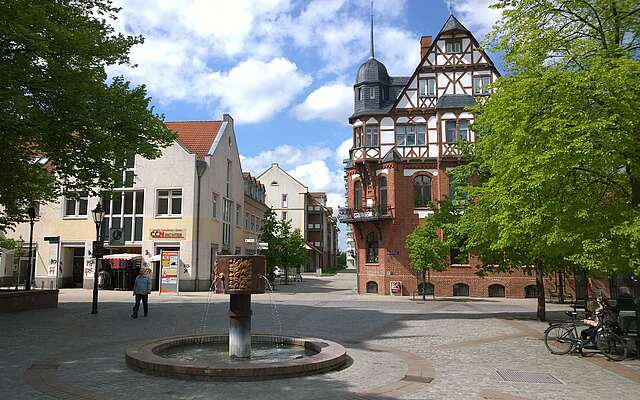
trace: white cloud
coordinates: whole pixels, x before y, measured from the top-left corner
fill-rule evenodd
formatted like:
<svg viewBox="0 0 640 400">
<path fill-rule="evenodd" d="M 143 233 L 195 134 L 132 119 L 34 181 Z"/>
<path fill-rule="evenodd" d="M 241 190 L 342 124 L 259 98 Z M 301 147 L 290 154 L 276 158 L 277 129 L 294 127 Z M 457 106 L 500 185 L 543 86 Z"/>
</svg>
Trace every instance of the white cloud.
<svg viewBox="0 0 640 400">
<path fill-rule="evenodd" d="M 295 107 L 293 111 L 297 119 L 305 121 L 316 119 L 320 119 L 339 122 L 346 124 L 349 116 L 353 108 L 353 87 L 351 86 L 338 83 L 333 83 L 321 87 L 315 90 L 308 95 L 302 104 Z"/>
<path fill-rule="evenodd" d="M 349 151 L 351 148 L 353 143 L 353 139 L 349 137 L 349 139 L 344 140 L 338 147 L 335 152 L 335 159 L 338 166 L 342 167 L 343 165 L 343 160 L 348 159 L 349 157 Z"/>
<path fill-rule="evenodd" d="M 501 18 L 501 10 L 490 9 L 489 6 L 496 3 L 496 0 L 461 0 L 456 3 L 455 9 L 460 21 L 480 39 L 491 30 L 495 22 Z"/>
<path fill-rule="evenodd" d="M 242 62 L 227 72 L 222 73 L 218 72 L 208 73 L 197 79 L 198 86 L 194 88 L 194 92 L 201 95 L 195 97 L 213 97 L 219 100 L 220 108 L 230 113 L 241 123 L 253 123 L 262 121 L 267 119 L 277 112 L 289 106 L 295 97 L 307 86 L 312 82 L 310 77 L 299 72 L 295 63 L 283 58 L 277 58 L 267 62 L 251 59 Z"/>
<path fill-rule="evenodd" d="M 407 76 L 413 74 L 420 60 L 420 37 L 407 31 L 391 27 L 383 27 L 380 31 L 378 42 L 379 47 L 383 49 L 384 63 L 390 75 L 403 75 Z"/>
</svg>

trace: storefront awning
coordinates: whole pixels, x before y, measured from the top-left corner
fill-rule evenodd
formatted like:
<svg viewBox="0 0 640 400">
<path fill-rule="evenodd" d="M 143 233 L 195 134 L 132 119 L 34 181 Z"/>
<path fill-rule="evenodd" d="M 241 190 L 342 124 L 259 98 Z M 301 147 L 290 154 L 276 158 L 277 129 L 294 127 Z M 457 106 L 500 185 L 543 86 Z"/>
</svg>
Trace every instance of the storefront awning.
<svg viewBox="0 0 640 400">
<path fill-rule="evenodd" d="M 138 259 L 142 259 L 142 256 L 139 254 L 134 254 L 124 253 L 122 254 L 116 254 L 106 255 L 102 257 L 103 259 L 108 260 L 114 260 L 114 259 L 126 261 L 134 260 Z"/>
</svg>

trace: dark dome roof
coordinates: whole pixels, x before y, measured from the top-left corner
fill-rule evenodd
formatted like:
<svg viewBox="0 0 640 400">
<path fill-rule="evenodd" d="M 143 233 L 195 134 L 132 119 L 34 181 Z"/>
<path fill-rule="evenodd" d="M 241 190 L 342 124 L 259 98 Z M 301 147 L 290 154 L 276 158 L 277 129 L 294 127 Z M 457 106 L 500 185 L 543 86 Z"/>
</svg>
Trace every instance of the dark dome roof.
<svg viewBox="0 0 640 400">
<path fill-rule="evenodd" d="M 365 82 L 380 82 L 386 84 L 390 84 L 390 79 L 385 66 L 380 62 L 374 58 L 370 58 L 369 60 L 362 64 L 359 68 L 357 72 L 356 81 L 356 85 Z"/>
</svg>

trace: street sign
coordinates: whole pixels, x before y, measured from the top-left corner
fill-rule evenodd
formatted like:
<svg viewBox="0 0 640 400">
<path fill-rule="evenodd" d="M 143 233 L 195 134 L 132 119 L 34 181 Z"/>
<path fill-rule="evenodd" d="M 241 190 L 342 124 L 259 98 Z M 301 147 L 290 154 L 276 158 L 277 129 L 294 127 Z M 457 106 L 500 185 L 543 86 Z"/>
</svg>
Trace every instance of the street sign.
<svg viewBox="0 0 640 400">
<path fill-rule="evenodd" d="M 259 242 L 257 245 L 257 249 L 260 250 L 264 250 L 268 249 L 268 243 L 264 242 Z"/>
<path fill-rule="evenodd" d="M 124 246 L 125 242 L 122 228 L 110 228 L 109 233 L 109 245 L 114 246 Z"/>
<path fill-rule="evenodd" d="M 243 241 L 245 241 L 245 243 L 255 243 L 256 241 L 256 239 L 254 238 L 247 238 Z"/>
<path fill-rule="evenodd" d="M 103 257 L 104 253 L 104 245 L 102 241 L 93 241 L 93 257 L 95 258 L 99 258 Z"/>
</svg>

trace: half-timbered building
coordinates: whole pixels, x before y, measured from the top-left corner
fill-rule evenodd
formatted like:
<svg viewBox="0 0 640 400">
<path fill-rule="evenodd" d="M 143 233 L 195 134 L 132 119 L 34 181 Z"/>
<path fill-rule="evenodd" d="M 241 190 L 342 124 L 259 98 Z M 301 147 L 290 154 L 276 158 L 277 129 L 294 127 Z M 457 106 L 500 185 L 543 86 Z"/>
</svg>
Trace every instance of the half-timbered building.
<svg viewBox="0 0 640 400">
<path fill-rule="evenodd" d="M 421 61 L 411 76 L 390 76 L 384 64 L 375 58 L 373 43 L 373 23 L 371 30 L 371 53 L 369 59 L 358 68 L 354 90 L 354 112 L 348 120 L 353 127 L 353 145 L 345 168 L 348 196 L 348 206 L 340 210 L 340 220 L 352 225 L 358 262 L 358 292 L 410 295 L 419 289 L 415 271 L 410 268 L 405 242 L 407 236 L 423 218 L 433 213 L 430 207 L 431 202 L 456 195 L 449 174 L 451 169 L 465 161 L 458 146 L 459 141 L 475 141 L 474 132 L 470 129 L 474 116 L 468 109 L 490 94 L 489 88 L 499 74 L 490 57 L 483 51 L 475 37 L 455 16 L 451 15 L 435 38 L 426 35 L 421 38 Z M 481 279 L 474 274 L 478 258 L 454 249 L 450 256 L 451 267 L 444 273 L 432 273 L 424 291 L 442 296 L 454 295 L 527 297 L 535 295 L 535 282 L 531 277 L 522 275 L 494 275 Z"/>
</svg>

